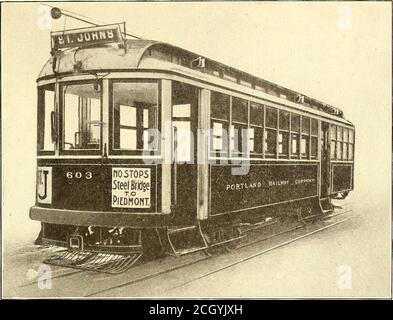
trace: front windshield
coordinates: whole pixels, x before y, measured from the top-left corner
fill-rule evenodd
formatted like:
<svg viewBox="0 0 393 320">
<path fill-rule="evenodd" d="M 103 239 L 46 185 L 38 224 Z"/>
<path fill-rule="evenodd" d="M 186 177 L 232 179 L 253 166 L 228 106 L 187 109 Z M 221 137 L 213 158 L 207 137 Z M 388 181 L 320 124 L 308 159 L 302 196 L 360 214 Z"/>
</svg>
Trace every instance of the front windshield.
<svg viewBox="0 0 393 320">
<path fill-rule="evenodd" d="M 114 150 L 126 152 L 151 150 L 157 150 L 158 146 L 154 134 L 154 130 L 158 128 L 158 82 L 113 82 L 113 144 Z"/>
<path fill-rule="evenodd" d="M 101 86 L 97 83 L 85 83 L 81 84 L 64 85 L 62 88 L 63 96 L 63 104 L 62 108 L 63 112 L 63 129 L 62 150 L 96 150 L 100 149 L 101 131 Z"/>
</svg>

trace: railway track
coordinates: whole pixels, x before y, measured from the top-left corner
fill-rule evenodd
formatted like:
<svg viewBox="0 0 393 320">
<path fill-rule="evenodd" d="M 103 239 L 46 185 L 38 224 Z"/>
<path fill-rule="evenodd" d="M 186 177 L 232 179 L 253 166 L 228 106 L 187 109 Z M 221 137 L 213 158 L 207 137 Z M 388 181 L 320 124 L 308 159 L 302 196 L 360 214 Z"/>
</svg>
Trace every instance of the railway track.
<svg viewBox="0 0 393 320">
<path fill-rule="evenodd" d="M 294 227 L 265 237 L 244 243 L 239 244 L 237 247 L 239 249 L 267 240 L 271 238 L 279 236 L 301 228 L 304 226 L 299 225 Z M 52 279 L 54 280 L 72 275 L 80 274 L 86 271 L 82 270 L 79 270 L 67 268 L 59 268 L 52 271 Z M 341 211 L 337 213 L 328 216 L 327 218 L 330 219 L 350 212 L 353 210 L 347 209 L 351 204 L 346 204 L 341 207 Z M 174 266 L 176 267 L 147 276 L 145 279 L 151 278 L 168 272 L 175 271 L 183 266 Z M 26 283 L 20 287 L 26 287 L 36 285 L 37 281 L 35 280 Z M 40 253 L 50 253 L 49 248 L 44 248 L 37 251 Z M 29 256 L 33 255 L 38 253 L 36 252 L 27 252 L 20 255 Z M 140 281 L 144 279 L 136 279 L 130 283 L 132 283 Z M 189 261 L 183 265 L 186 266 L 190 264 Z M 206 259 L 209 258 L 209 256 L 206 256 Z M 202 259 L 197 262 L 204 260 L 206 260 Z"/>
<path fill-rule="evenodd" d="M 301 228 L 294 228 L 285 232 L 248 243 L 236 248 L 241 250 L 232 250 L 233 256 L 224 260 L 231 260 L 233 262 L 220 264 L 220 261 L 216 261 L 220 266 L 211 270 L 211 265 L 199 269 L 206 269 L 206 272 L 194 272 L 192 269 L 196 263 L 200 264 L 204 261 L 199 261 L 190 265 L 186 265 L 181 268 L 175 270 L 182 269 L 182 274 L 170 275 L 174 270 L 168 270 L 155 275 L 150 275 L 144 278 L 127 282 L 120 285 L 97 291 L 91 293 L 86 297 L 103 296 L 122 296 L 121 292 L 137 292 L 145 289 L 142 287 L 149 287 L 154 284 L 150 281 L 154 279 L 155 282 L 160 282 L 161 277 L 165 277 L 166 287 L 155 294 L 159 296 L 171 296 L 171 292 L 176 289 L 183 287 L 191 283 L 232 267 L 267 253 L 323 231 L 343 223 L 351 219 L 353 217 L 345 217 L 321 227 L 314 226 L 313 230 L 287 240 L 282 240 L 281 236 L 289 235 L 295 231 L 301 231 Z M 242 251 L 248 247 L 254 247 L 265 241 L 272 241 L 273 239 L 277 241 L 267 244 L 267 248 L 248 254 Z M 225 255 L 215 256 L 216 260 L 221 260 Z M 330 218 L 335 218 L 345 213 L 340 213 Z M 131 288 L 136 285 L 137 287 Z"/>
<path fill-rule="evenodd" d="M 148 288 L 154 287 L 154 283 L 165 283 L 159 279 L 165 279 L 166 287 L 159 292 L 170 292 L 175 289 L 224 270 L 274 250 L 305 238 L 345 222 L 352 218 L 352 216 L 342 217 L 351 213 L 350 203 L 341 207 L 337 212 L 316 223 L 305 225 L 297 225 L 270 235 L 257 237 L 249 241 L 239 244 L 235 249 L 231 249 L 225 254 L 208 254 L 201 252 L 177 258 L 171 257 L 153 261 L 132 268 L 123 274 L 111 275 L 65 268 L 54 268 L 52 274 L 53 290 L 37 291 L 37 280 L 25 283 L 20 288 L 26 295 L 63 296 L 81 296 L 85 297 L 104 296 L 112 296 L 116 293 L 125 291 L 129 292 L 129 296 L 143 296 L 143 292 Z M 203 263 L 207 260 L 216 260 L 211 263 Z M 265 247 L 258 251 L 261 244 Z M 212 269 L 210 265 L 219 265 Z M 225 260 L 230 259 L 230 264 Z M 192 269 L 198 269 L 197 273 Z"/>
<path fill-rule="evenodd" d="M 318 229 L 290 240 L 284 242 L 246 257 L 218 268 L 192 279 L 177 286 L 170 288 L 169 291 L 182 287 L 196 281 L 207 277 L 214 274 L 232 267 L 252 259 L 262 255 L 279 248 L 290 244 L 294 242 L 310 236 L 314 234 L 322 231 L 342 223 L 350 219 L 349 217 L 333 223 L 327 226 Z"/>
</svg>

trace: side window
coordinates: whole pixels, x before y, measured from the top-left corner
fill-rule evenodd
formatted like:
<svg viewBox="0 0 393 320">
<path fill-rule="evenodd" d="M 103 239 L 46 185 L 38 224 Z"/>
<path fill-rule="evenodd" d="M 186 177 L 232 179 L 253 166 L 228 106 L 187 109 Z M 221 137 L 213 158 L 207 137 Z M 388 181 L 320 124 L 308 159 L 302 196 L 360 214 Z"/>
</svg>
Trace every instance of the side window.
<svg viewBox="0 0 393 320">
<path fill-rule="evenodd" d="M 348 160 L 351 160 L 351 162 L 354 158 L 354 130 L 350 129 L 348 131 Z"/>
<path fill-rule="evenodd" d="M 250 151 L 245 149 L 248 149 L 249 143 L 245 146 L 244 141 L 249 141 L 249 137 L 245 137 L 244 135 L 249 135 L 248 128 L 248 101 L 246 100 L 235 97 L 232 97 L 232 121 L 230 129 L 230 144 L 231 156 L 235 157 L 239 157 L 244 156 Z"/>
<path fill-rule="evenodd" d="M 199 88 L 181 82 L 173 81 L 172 84 L 172 125 L 177 134 L 174 137 L 175 146 L 176 148 L 174 152 L 176 163 L 185 163 L 194 161 L 195 146 L 193 137 L 196 130 L 196 122 L 194 110 L 197 110 L 199 103 Z"/>
<path fill-rule="evenodd" d="M 318 156 L 318 120 L 314 119 L 311 119 L 311 146 L 310 150 L 311 154 L 311 159 L 316 159 Z"/>
<path fill-rule="evenodd" d="M 343 160 L 348 160 L 348 130 L 347 128 L 343 128 L 343 154 L 342 156 Z"/>
<path fill-rule="evenodd" d="M 279 125 L 278 146 L 278 153 L 280 158 L 288 158 L 289 152 L 289 139 L 290 117 L 290 113 L 286 111 L 280 110 L 279 113 Z"/>
<path fill-rule="evenodd" d="M 266 114 L 265 127 L 265 157 L 268 158 L 276 158 L 277 146 L 277 140 L 278 110 L 274 108 L 270 107 L 266 107 L 265 110 Z"/>
<path fill-rule="evenodd" d="M 342 127 L 337 126 L 337 133 L 336 150 L 336 159 L 338 160 L 342 160 L 342 147 L 343 145 L 342 140 L 343 136 L 342 131 L 343 133 Z"/>
<path fill-rule="evenodd" d="M 337 132 L 337 128 L 335 125 L 331 125 L 330 128 L 330 141 L 331 139 L 330 148 L 330 158 L 333 160 L 337 159 L 336 158 L 336 152 Z"/>
<path fill-rule="evenodd" d="M 211 155 L 216 156 L 235 157 L 254 157 L 261 158 L 263 154 L 263 133 L 265 114 L 264 105 L 257 103 L 248 101 L 244 99 L 236 97 L 231 97 L 224 94 L 212 91 L 211 96 L 211 140 L 210 145 L 211 151 Z M 273 138 L 269 134 L 269 141 Z M 275 120 L 277 123 L 277 114 Z"/>
<path fill-rule="evenodd" d="M 302 116 L 298 114 L 253 102 L 212 91 L 211 96 L 211 153 L 217 156 L 238 157 L 250 156 L 255 158 L 280 159 L 309 159 L 314 160 L 318 158 L 319 121 L 306 116 Z M 350 141 L 352 133 L 348 130 L 345 138 L 341 131 L 341 151 L 344 138 L 346 145 L 346 153 L 349 160 L 352 148 Z M 332 155 L 336 158 L 337 131 L 336 126 L 331 126 Z M 334 130 L 334 140 L 332 137 Z"/>
<path fill-rule="evenodd" d="M 246 100 L 235 97 L 233 97 L 232 100 L 232 122 L 247 124 L 248 120 L 248 101 Z"/>
<path fill-rule="evenodd" d="M 302 126 L 301 127 L 301 142 L 300 146 L 301 156 L 304 159 L 308 159 L 309 155 L 310 137 L 310 118 L 308 117 L 302 116 L 301 119 Z"/>
<path fill-rule="evenodd" d="M 354 157 L 354 130 L 352 129 L 342 127 L 334 125 L 331 125 L 330 129 L 331 155 L 331 159 L 334 160 L 352 161 Z"/>
<path fill-rule="evenodd" d="M 292 113 L 291 116 L 291 158 L 295 159 L 299 158 L 300 144 L 300 116 Z"/>
<path fill-rule="evenodd" d="M 51 118 L 54 111 L 55 101 L 54 102 L 55 97 L 54 93 L 55 87 L 53 84 L 48 86 L 38 88 L 38 136 L 38 151 L 49 151 L 53 152 L 55 149 L 55 145 L 52 140 L 52 123 Z"/>
<path fill-rule="evenodd" d="M 249 148 L 251 155 L 254 154 L 258 157 L 262 157 L 263 135 L 264 113 L 264 109 L 263 105 L 257 103 L 251 102 L 250 105 L 250 118 L 249 141 Z"/>
<path fill-rule="evenodd" d="M 230 96 L 218 92 L 212 91 L 211 92 L 211 118 L 229 121 L 230 107 Z"/>
<path fill-rule="evenodd" d="M 212 130 L 210 148 L 211 146 L 211 154 L 214 156 L 228 156 L 228 136 L 230 113 L 230 96 L 220 93 L 213 91 L 211 93 L 211 128 Z"/>
<path fill-rule="evenodd" d="M 213 121 L 212 124 L 213 124 L 212 133 L 213 134 L 212 139 L 212 149 L 215 150 L 223 150 L 224 148 L 223 142 L 224 138 L 225 124 L 221 122 L 215 121 Z"/>
</svg>

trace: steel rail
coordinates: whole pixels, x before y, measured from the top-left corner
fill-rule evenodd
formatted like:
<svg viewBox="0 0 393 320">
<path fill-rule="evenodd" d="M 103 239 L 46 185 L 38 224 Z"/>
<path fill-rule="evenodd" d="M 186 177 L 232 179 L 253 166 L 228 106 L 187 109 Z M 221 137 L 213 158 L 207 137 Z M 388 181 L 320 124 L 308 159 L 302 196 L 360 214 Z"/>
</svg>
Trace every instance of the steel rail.
<svg viewBox="0 0 393 320">
<path fill-rule="evenodd" d="M 328 225 L 313 231 L 301 236 L 294 238 L 262 251 L 219 268 L 192 279 L 177 286 L 171 288 L 165 291 L 169 291 L 173 289 L 178 288 L 214 273 L 221 271 L 268 252 L 280 247 L 287 245 L 291 243 L 307 237 L 311 235 L 329 228 L 344 222 L 350 219 L 351 217 L 342 220 Z M 217 257 L 217 255 L 213 256 L 207 256 L 196 261 L 193 261 L 183 264 L 142 277 L 111 287 L 103 289 L 98 290 L 85 295 L 85 297 L 91 297 L 109 291 L 125 287 L 161 276 L 162 275 L 205 261 L 213 257 Z M 281 235 L 289 233 L 295 230 L 304 228 L 307 225 L 301 225 L 283 231 L 275 234 L 249 243 L 246 243 L 242 246 L 236 247 L 236 249 L 239 249 L 256 244 Z M 344 214 L 344 212 L 338 214 L 333 216 Z"/>
<path fill-rule="evenodd" d="M 179 288 L 196 281 L 209 276 L 237 265 L 257 257 L 279 248 L 283 247 L 297 241 L 305 238 L 312 235 L 337 225 L 349 220 L 352 217 L 349 217 L 318 229 L 308 233 L 289 240 L 274 246 L 238 260 L 234 262 L 218 268 L 214 270 L 194 278 L 179 285 L 171 288 L 165 291 L 170 291 Z"/>
</svg>

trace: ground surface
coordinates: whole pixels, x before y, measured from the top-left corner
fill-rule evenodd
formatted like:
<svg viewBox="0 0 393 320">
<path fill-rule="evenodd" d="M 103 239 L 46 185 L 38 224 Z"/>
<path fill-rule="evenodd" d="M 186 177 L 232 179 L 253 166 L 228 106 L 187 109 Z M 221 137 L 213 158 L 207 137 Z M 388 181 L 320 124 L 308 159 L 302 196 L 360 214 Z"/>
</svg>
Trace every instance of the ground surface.
<svg viewBox="0 0 393 320">
<path fill-rule="evenodd" d="M 213 271 L 238 260 L 243 259 L 313 230 L 324 226 L 324 224 L 313 226 L 306 230 L 296 231 L 290 236 L 286 235 L 269 241 L 207 259 L 205 255 L 199 254 L 179 259 L 169 258 L 133 268 L 120 275 L 110 275 L 52 267 L 52 280 L 50 289 L 40 289 L 38 283 L 43 276 L 37 271 L 43 258 L 49 255 L 48 250 L 39 250 L 30 244 L 12 248 L 6 251 L 4 273 L 4 295 L 8 297 L 57 297 L 61 296 L 76 297 L 88 296 L 115 297 L 388 297 L 390 293 L 389 277 L 390 271 L 389 259 L 390 245 L 389 241 L 383 241 L 386 226 L 380 213 L 384 208 L 372 207 L 365 204 L 360 209 L 355 204 L 349 219 L 342 223 L 289 244 L 280 247 L 218 272 Z M 200 262 L 136 283 L 132 280 L 143 277 L 148 273 L 157 273 L 177 265 L 182 265 L 195 260 Z"/>
</svg>

